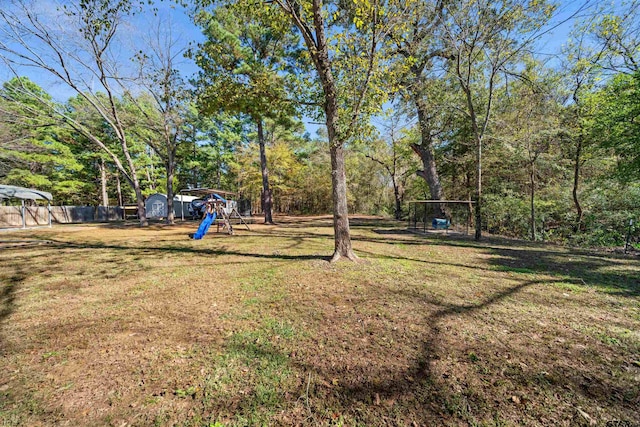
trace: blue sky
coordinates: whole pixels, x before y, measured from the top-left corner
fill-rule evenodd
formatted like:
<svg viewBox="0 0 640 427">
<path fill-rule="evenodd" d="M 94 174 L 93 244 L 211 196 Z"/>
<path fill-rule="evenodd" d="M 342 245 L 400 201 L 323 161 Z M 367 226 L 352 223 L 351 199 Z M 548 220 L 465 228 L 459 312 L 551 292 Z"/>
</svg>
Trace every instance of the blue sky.
<svg viewBox="0 0 640 427">
<path fill-rule="evenodd" d="M 193 24 L 186 10 L 169 0 L 156 1 L 156 6 L 158 10 L 156 14 L 147 12 L 135 17 L 130 25 L 122 28 L 118 53 L 125 64 L 132 64 L 128 60 L 129 52 L 133 52 L 141 46 L 140 42 L 154 34 L 154 28 L 160 28 L 164 31 L 170 30 L 173 37 L 184 50 L 191 44 L 197 43 L 203 40 L 200 29 Z M 540 40 L 537 47 L 537 52 L 541 55 L 552 57 L 558 54 L 563 44 L 566 43 L 571 26 L 571 22 L 566 22 L 551 31 Z M 39 70 L 24 68 L 20 71 L 40 85 L 58 100 L 63 101 L 76 94 L 71 90 Z M 556 23 L 560 23 L 568 18 L 586 4 L 596 5 L 596 0 L 586 1 L 568 0 L 560 3 L 558 13 L 555 19 Z M 35 8 L 39 13 L 46 15 L 54 11 L 63 4 L 63 0 L 35 0 Z M 179 68 L 183 76 L 188 78 L 197 72 L 197 66 L 190 60 L 184 57 L 179 64 Z M 4 81 L 12 77 L 11 73 L 6 69 L 0 68 L 0 81 Z M 318 125 L 308 124 L 308 130 L 313 133 Z M 619 1 L 613 1 L 611 5 L 612 11 Z"/>
</svg>

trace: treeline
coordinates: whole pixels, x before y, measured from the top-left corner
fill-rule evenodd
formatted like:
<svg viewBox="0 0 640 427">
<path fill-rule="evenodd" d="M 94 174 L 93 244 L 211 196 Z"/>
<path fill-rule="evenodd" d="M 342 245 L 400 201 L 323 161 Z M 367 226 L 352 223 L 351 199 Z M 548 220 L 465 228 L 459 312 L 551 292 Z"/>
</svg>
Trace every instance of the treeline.
<svg viewBox="0 0 640 427">
<path fill-rule="evenodd" d="M 0 95 L 0 182 L 51 190 L 58 204 L 137 205 L 144 225 L 144 196 L 157 192 L 172 194 L 189 187 L 210 187 L 239 192 L 271 221 L 271 213 L 310 214 L 350 212 L 406 218 L 408 199 L 475 200 L 476 238 L 484 231 L 518 237 L 593 245 L 620 244 L 631 219 L 640 220 L 640 3 L 623 1 L 614 8 L 587 2 L 572 9 L 550 2 L 469 0 L 449 3 L 439 0 L 317 3 L 282 0 L 262 4 L 241 0 L 218 3 L 198 2 L 188 10 L 205 41 L 183 49 L 160 24 L 152 37 L 126 46 L 121 28 L 150 11 L 134 2 L 113 0 L 72 2 L 55 12 L 36 17 L 25 2 L 15 0 L 0 13 L 3 34 L 0 55 L 17 75 L 4 83 Z M 553 57 L 540 54 L 557 26 L 572 29 L 565 42 L 557 44 Z M 50 81 L 61 84 L 74 95 L 62 103 L 38 86 Z M 187 55 L 201 69 L 195 76 L 182 76 L 179 63 Z M 49 77 L 40 82 L 17 76 L 29 66 Z M 304 127 L 310 122 L 324 124 L 312 135 Z"/>
</svg>

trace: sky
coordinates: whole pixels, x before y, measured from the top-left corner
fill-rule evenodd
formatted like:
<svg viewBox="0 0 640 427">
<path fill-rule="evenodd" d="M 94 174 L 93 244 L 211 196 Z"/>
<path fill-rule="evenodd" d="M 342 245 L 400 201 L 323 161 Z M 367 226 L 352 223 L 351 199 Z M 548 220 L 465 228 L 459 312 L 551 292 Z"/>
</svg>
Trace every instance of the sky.
<svg viewBox="0 0 640 427">
<path fill-rule="evenodd" d="M 169 0 L 156 1 L 157 12 L 146 11 L 132 18 L 130 22 L 118 29 L 119 38 L 115 44 L 118 48 L 114 50 L 114 55 L 119 55 L 118 61 L 127 66 L 132 66 L 130 59 L 136 51 L 158 32 L 166 33 L 170 31 L 172 37 L 176 42 L 177 48 L 186 50 L 190 46 L 196 44 L 204 39 L 200 29 L 193 24 L 186 9 L 173 3 Z M 75 95 L 74 91 L 43 71 L 27 67 L 20 67 L 18 72 L 37 83 L 58 101 L 64 101 Z M 59 20 L 57 10 L 64 5 L 65 0 L 32 0 L 36 14 L 46 19 L 52 16 Z M 183 76 L 187 78 L 195 74 L 198 68 L 194 62 L 187 58 L 181 58 L 178 67 Z M 11 70 L 0 62 L 0 82 L 6 81 L 14 76 Z M 8 3 L 8 0 L 0 0 L 0 4 Z"/>
<path fill-rule="evenodd" d="M 170 31 L 173 39 L 177 41 L 177 48 L 185 49 L 204 40 L 199 28 L 193 24 L 187 10 L 180 6 L 176 5 L 170 0 L 156 1 L 157 14 L 148 12 L 137 15 L 128 26 L 121 28 L 119 43 L 119 49 L 113 54 L 121 56 L 122 63 L 132 68 L 133 64 L 129 59 L 131 52 L 137 51 L 143 42 L 157 32 L 157 28 L 166 33 Z M 536 51 L 541 57 L 548 58 L 553 61 L 557 57 L 562 45 L 566 43 L 572 25 L 571 21 L 564 22 L 586 5 L 596 5 L 596 0 L 566 0 L 560 2 L 557 14 L 553 25 L 558 27 L 551 30 L 542 37 L 537 44 Z M 41 71 L 22 67 L 19 71 L 30 78 L 41 86 L 58 101 L 64 101 L 75 94 L 72 90 Z M 33 0 L 35 12 L 45 16 L 53 14 L 65 2 L 61 0 Z M 188 78 L 197 73 L 198 69 L 193 61 L 183 57 L 178 66 L 183 77 Z M 0 81 L 8 80 L 13 74 L 0 63 Z M 313 134 L 318 126 L 305 119 L 308 131 Z M 611 10 L 615 9 L 620 0 L 611 1 Z M 7 3 L 11 0 L 0 0 L 0 3 Z"/>
</svg>

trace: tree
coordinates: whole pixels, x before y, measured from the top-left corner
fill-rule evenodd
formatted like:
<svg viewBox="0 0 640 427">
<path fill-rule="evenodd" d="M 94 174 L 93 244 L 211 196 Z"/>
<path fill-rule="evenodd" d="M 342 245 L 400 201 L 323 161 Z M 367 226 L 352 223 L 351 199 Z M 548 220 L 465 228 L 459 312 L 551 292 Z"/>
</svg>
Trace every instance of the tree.
<svg viewBox="0 0 640 427">
<path fill-rule="evenodd" d="M 5 82 L 0 90 L 0 178 L 7 183 L 38 188 L 52 192 L 57 200 L 66 200 L 81 194 L 84 186 L 78 175 L 82 167 L 70 149 L 71 136 L 56 120 L 49 118 L 43 110 L 40 99 L 53 104 L 51 97 L 40 87 L 26 78 L 22 77 Z M 21 90 L 22 86 L 29 88 L 28 92 Z"/>
<path fill-rule="evenodd" d="M 149 49 L 136 55 L 140 68 L 139 79 L 149 96 L 135 96 L 127 92 L 127 99 L 135 106 L 138 113 L 134 115 L 129 127 L 150 146 L 161 159 L 165 169 L 167 204 L 167 223 L 173 225 L 175 212 L 173 207 L 174 191 L 174 182 L 176 174 L 178 147 L 183 141 L 183 135 L 186 131 L 186 121 L 188 117 L 189 93 L 177 67 L 179 60 L 184 54 L 184 49 L 178 48 L 170 25 L 159 21 L 153 33 L 153 38 L 146 43 Z M 144 119 L 143 127 L 139 121 L 141 115 Z"/>
<path fill-rule="evenodd" d="M 37 8 L 25 0 L 11 0 L 9 4 L 0 11 L 0 23 L 3 36 L 0 40 L 0 57 L 18 74 L 16 68 L 34 68 L 44 72 L 65 85 L 86 101 L 102 118 L 105 124 L 109 126 L 120 145 L 122 160 L 93 131 L 56 104 L 39 97 L 41 103 L 50 116 L 58 118 L 75 131 L 85 136 L 108 155 L 120 173 L 130 184 L 136 195 L 140 225 L 147 226 L 143 194 L 135 165 L 130 151 L 127 133 L 122 120 L 117 92 L 130 80 L 120 75 L 117 60 L 119 56 L 113 49 L 113 43 L 117 38 L 119 28 L 129 14 L 134 13 L 136 9 L 129 0 L 82 0 L 68 4 L 45 17 L 36 13 Z M 23 85 L 20 90 L 33 96 L 38 96 Z"/>
<path fill-rule="evenodd" d="M 575 146 L 573 154 L 573 175 L 572 196 L 576 213 L 574 232 L 583 231 L 584 227 L 584 214 L 582 205 L 580 201 L 580 190 L 581 174 L 585 159 L 585 149 L 588 142 L 586 131 L 586 123 L 588 119 L 585 101 L 585 96 L 593 90 L 601 74 L 600 63 L 606 50 L 605 46 L 594 46 L 589 43 L 590 34 L 585 30 L 585 26 L 581 23 L 573 32 L 577 38 L 565 47 L 565 63 L 563 67 L 567 72 L 566 76 L 570 93 L 570 101 L 569 110 L 571 123 L 569 136 Z"/>
<path fill-rule="evenodd" d="M 421 160 L 423 168 L 416 173 L 428 183 L 431 200 L 439 200 L 443 198 L 443 191 L 436 165 L 434 150 L 434 142 L 443 125 L 442 118 L 447 110 L 443 102 L 437 102 L 445 92 L 442 87 L 437 87 L 440 76 L 437 76 L 434 69 L 436 61 L 446 58 L 448 54 L 443 45 L 443 38 L 439 32 L 445 4 L 444 0 L 409 2 L 408 25 L 397 26 L 390 36 L 395 51 L 401 59 L 398 65 L 399 83 L 406 95 L 407 101 L 413 105 L 414 114 L 417 116 L 420 133 L 420 141 L 412 144 L 411 147 Z M 441 212 L 436 212 L 436 216 L 441 216 Z"/>
<path fill-rule="evenodd" d="M 602 57 L 599 63 L 605 70 L 616 73 L 634 74 L 640 70 L 640 60 L 638 56 L 640 52 L 640 27 L 638 23 L 640 19 L 640 1 L 635 0 L 621 2 L 616 13 L 610 13 L 603 5 L 590 29 L 596 40 L 596 45 L 602 47 Z"/>
<path fill-rule="evenodd" d="M 590 131 L 603 147 L 612 149 L 617 157 L 617 168 L 619 176 L 624 181 L 640 180 L 640 120 L 640 70 L 632 75 L 622 73 L 616 76 L 603 89 L 589 97 L 587 101 L 597 113 L 593 118 Z"/>
<path fill-rule="evenodd" d="M 287 65 L 297 53 L 298 38 L 290 32 L 285 16 L 278 10 L 267 6 L 239 1 L 229 5 L 218 7 L 212 12 L 200 11 L 195 22 L 201 26 L 207 39 L 193 55 L 201 69 L 198 80 L 200 89 L 199 102 L 201 110 L 210 115 L 220 110 L 245 114 L 251 117 L 256 126 L 262 179 L 262 200 L 265 223 L 272 223 L 273 202 L 266 156 L 264 123 L 265 119 L 285 122 L 296 112 L 287 94 L 292 91 L 292 79 L 285 72 L 291 67 Z"/>
<path fill-rule="evenodd" d="M 344 257 L 353 260 L 358 259 L 352 249 L 348 216 L 346 173 L 345 166 L 345 145 L 357 130 L 362 113 L 380 108 L 385 94 L 382 90 L 374 91 L 372 82 L 380 71 L 380 48 L 389 28 L 388 24 L 395 16 L 391 2 L 367 1 L 350 4 L 338 3 L 325 3 L 321 0 L 302 1 L 290 0 L 274 0 L 274 4 L 286 13 L 303 38 L 306 51 L 314 66 L 317 79 L 322 89 L 322 105 L 329 143 L 333 200 L 334 234 L 334 251 L 332 262 Z"/>
<path fill-rule="evenodd" d="M 442 23 L 446 39 L 447 49 L 451 54 L 450 65 L 459 87 L 464 97 L 464 106 L 461 110 L 469 121 L 475 150 L 475 239 L 480 240 L 482 233 L 482 154 L 485 138 L 488 132 L 493 105 L 495 91 L 503 75 L 517 74 L 513 66 L 517 63 L 527 47 L 538 37 L 544 25 L 551 18 L 554 8 L 545 1 L 530 2 L 519 0 L 469 0 L 448 7 Z"/>
<path fill-rule="evenodd" d="M 531 240 L 535 241 L 537 236 L 536 215 L 536 192 L 539 182 L 543 180 L 541 173 L 548 178 L 551 172 L 539 166 L 551 153 L 552 146 L 558 146 L 560 139 L 567 133 L 561 126 L 561 102 L 554 88 L 559 86 L 557 74 L 548 72 L 542 68 L 540 64 L 532 59 L 527 59 L 520 73 L 520 79 L 510 85 L 503 99 L 498 126 L 503 130 L 495 132 L 495 137 L 504 140 L 505 150 L 509 152 L 514 163 L 506 161 L 509 176 L 518 176 L 518 170 L 526 173 L 528 179 L 529 201 L 529 235 Z"/>
<path fill-rule="evenodd" d="M 410 176 L 416 172 L 417 168 L 410 159 L 411 154 L 410 151 L 418 144 L 409 142 L 409 137 L 400 130 L 400 121 L 402 116 L 398 113 L 392 113 L 390 118 L 387 124 L 383 125 L 385 133 L 382 138 L 376 139 L 374 143 L 366 144 L 363 148 L 367 158 L 380 165 L 388 176 L 390 180 L 393 191 L 394 209 L 394 217 L 398 220 L 402 219 L 403 214 L 402 207 L 407 181 Z"/>
</svg>

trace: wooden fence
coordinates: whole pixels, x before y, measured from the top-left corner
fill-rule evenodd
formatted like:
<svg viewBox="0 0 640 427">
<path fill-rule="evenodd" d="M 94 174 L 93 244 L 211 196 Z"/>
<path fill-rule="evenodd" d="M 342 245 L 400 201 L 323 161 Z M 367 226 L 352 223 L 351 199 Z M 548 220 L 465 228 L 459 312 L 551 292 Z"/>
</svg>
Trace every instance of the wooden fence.
<svg viewBox="0 0 640 427">
<path fill-rule="evenodd" d="M 70 223 L 97 222 L 104 222 L 122 220 L 124 217 L 124 211 L 123 207 L 85 206 L 51 206 L 51 222 L 63 224 Z M 17 206 L 0 206 L 0 228 L 19 228 L 24 226 L 28 227 L 45 226 L 49 225 L 49 208 L 45 206 L 25 206 L 24 225 L 21 211 L 23 207 Z"/>
</svg>

